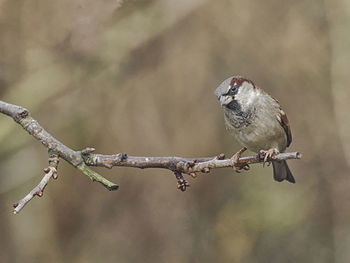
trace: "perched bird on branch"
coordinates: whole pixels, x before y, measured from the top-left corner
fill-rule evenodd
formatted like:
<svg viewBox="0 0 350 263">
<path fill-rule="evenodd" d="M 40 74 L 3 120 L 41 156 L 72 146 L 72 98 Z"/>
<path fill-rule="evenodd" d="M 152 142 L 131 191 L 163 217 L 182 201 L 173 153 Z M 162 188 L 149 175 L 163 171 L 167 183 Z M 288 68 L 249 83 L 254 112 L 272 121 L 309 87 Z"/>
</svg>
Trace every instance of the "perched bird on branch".
<svg viewBox="0 0 350 263">
<path fill-rule="evenodd" d="M 234 76 L 227 79 L 221 83 L 214 93 L 223 108 L 226 128 L 237 140 L 241 145 L 250 150 L 264 155 L 264 164 L 268 159 L 277 154 L 284 151 L 291 144 L 292 140 L 291 131 L 288 120 L 278 101 L 273 98 L 250 80 L 240 76 Z M 280 182 L 285 180 L 295 184 L 295 180 L 286 162 L 287 161 L 272 161 L 274 177 L 276 181 Z"/>
</svg>

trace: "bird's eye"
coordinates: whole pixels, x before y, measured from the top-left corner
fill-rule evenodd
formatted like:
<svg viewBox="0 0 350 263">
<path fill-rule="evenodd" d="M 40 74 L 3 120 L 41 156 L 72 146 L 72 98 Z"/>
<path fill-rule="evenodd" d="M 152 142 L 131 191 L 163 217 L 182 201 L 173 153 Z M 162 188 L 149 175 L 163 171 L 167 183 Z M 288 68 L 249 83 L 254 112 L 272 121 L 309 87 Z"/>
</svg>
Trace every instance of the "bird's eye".
<svg viewBox="0 0 350 263">
<path fill-rule="evenodd" d="M 231 86 L 230 91 L 231 94 L 236 94 L 238 90 L 238 87 L 236 86 Z"/>
</svg>

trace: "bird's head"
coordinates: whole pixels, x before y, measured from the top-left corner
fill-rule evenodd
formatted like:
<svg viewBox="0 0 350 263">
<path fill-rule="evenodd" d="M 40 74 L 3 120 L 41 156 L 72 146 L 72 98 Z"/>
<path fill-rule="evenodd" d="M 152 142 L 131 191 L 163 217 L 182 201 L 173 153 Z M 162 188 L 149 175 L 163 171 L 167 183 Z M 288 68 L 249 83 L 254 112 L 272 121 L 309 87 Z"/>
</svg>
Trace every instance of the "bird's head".
<svg viewBox="0 0 350 263">
<path fill-rule="evenodd" d="M 235 76 L 228 78 L 221 83 L 214 93 L 220 103 L 222 107 L 233 110 L 240 110 L 244 109 L 248 107 L 253 103 L 255 99 L 259 94 L 261 90 L 258 90 L 253 82 L 243 77 L 239 76 Z"/>
</svg>

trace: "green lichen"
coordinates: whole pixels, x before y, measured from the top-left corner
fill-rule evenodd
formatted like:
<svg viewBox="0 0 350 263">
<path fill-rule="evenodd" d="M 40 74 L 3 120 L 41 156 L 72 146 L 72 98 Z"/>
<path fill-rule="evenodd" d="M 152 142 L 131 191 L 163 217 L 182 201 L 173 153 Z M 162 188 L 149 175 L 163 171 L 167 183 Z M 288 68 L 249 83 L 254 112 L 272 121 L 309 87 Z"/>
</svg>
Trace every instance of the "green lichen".
<svg viewBox="0 0 350 263">
<path fill-rule="evenodd" d="M 119 186 L 118 185 L 111 182 L 96 172 L 90 169 L 85 163 L 82 163 L 76 167 L 80 170 L 80 171 L 86 175 L 93 181 L 99 182 L 100 183 L 109 190 L 111 191 L 113 190 L 117 190 Z"/>
</svg>

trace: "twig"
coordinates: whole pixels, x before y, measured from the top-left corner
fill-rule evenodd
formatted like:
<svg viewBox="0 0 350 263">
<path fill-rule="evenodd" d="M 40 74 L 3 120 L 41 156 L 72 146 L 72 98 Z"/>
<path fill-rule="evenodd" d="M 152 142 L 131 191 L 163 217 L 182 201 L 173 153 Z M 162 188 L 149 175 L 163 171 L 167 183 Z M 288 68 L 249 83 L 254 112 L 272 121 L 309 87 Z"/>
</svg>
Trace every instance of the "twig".
<svg viewBox="0 0 350 263">
<path fill-rule="evenodd" d="M 178 182 L 178 188 L 183 191 L 190 185 L 184 178 L 182 174 L 188 174 L 195 178 L 198 173 L 209 173 L 211 169 L 230 167 L 241 168 L 247 168 L 246 164 L 250 164 L 263 162 L 263 160 L 259 155 L 239 158 L 236 164 L 232 158 L 228 159 L 222 154 L 216 157 L 202 158 L 164 157 L 145 157 L 129 156 L 124 153 L 120 153 L 112 155 L 94 154 L 95 148 L 87 148 L 81 151 L 76 151 L 63 144 L 46 131 L 37 121 L 30 116 L 28 110 L 19 106 L 0 101 L 0 112 L 11 117 L 27 131 L 31 135 L 45 146 L 49 151 L 49 169 L 39 184 L 28 195 L 18 202 L 14 204 L 15 209 L 13 213 L 18 213 L 35 195 L 42 196 L 43 191 L 48 182 L 51 177 L 57 178 L 57 173 L 58 157 L 63 159 L 78 169 L 92 180 L 100 183 L 109 190 L 117 190 L 119 186 L 111 182 L 96 172 L 90 169 L 88 166 L 99 166 L 107 168 L 111 168 L 115 166 L 119 166 L 139 168 L 160 168 L 167 169 L 173 172 Z M 296 152 L 291 153 L 280 153 L 267 161 L 275 160 L 300 159 L 302 154 Z"/>
<path fill-rule="evenodd" d="M 57 172 L 55 168 L 49 166 L 48 168 L 44 169 L 45 174 L 44 176 L 38 185 L 28 194 L 22 199 L 19 201 L 13 204 L 14 209 L 13 213 L 16 214 L 30 201 L 37 195 L 37 196 L 41 197 L 43 196 L 43 192 L 48 183 L 50 178 L 55 176 L 53 175 L 57 174 Z"/>
<path fill-rule="evenodd" d="M 59 161 L 59 157 L 57 153 L 56 153 L 51 150 L 49 150 L 49 157 L 48 161 L 50 166 L 44 169 L 45 174 L 44 176 L 38 185 L 28 194 L 22 199 L 19 201 L 13 204 L 14 209 L 13 213 L 15 214 L 19 213 L 22 208 L 31 200 L 37 195 L 37 196 L 42 197 L 43 193 L 43 192 L 49 181 L 51 177 L 56 180 L 58 178 L 57 169 Z"/>
</svg>

